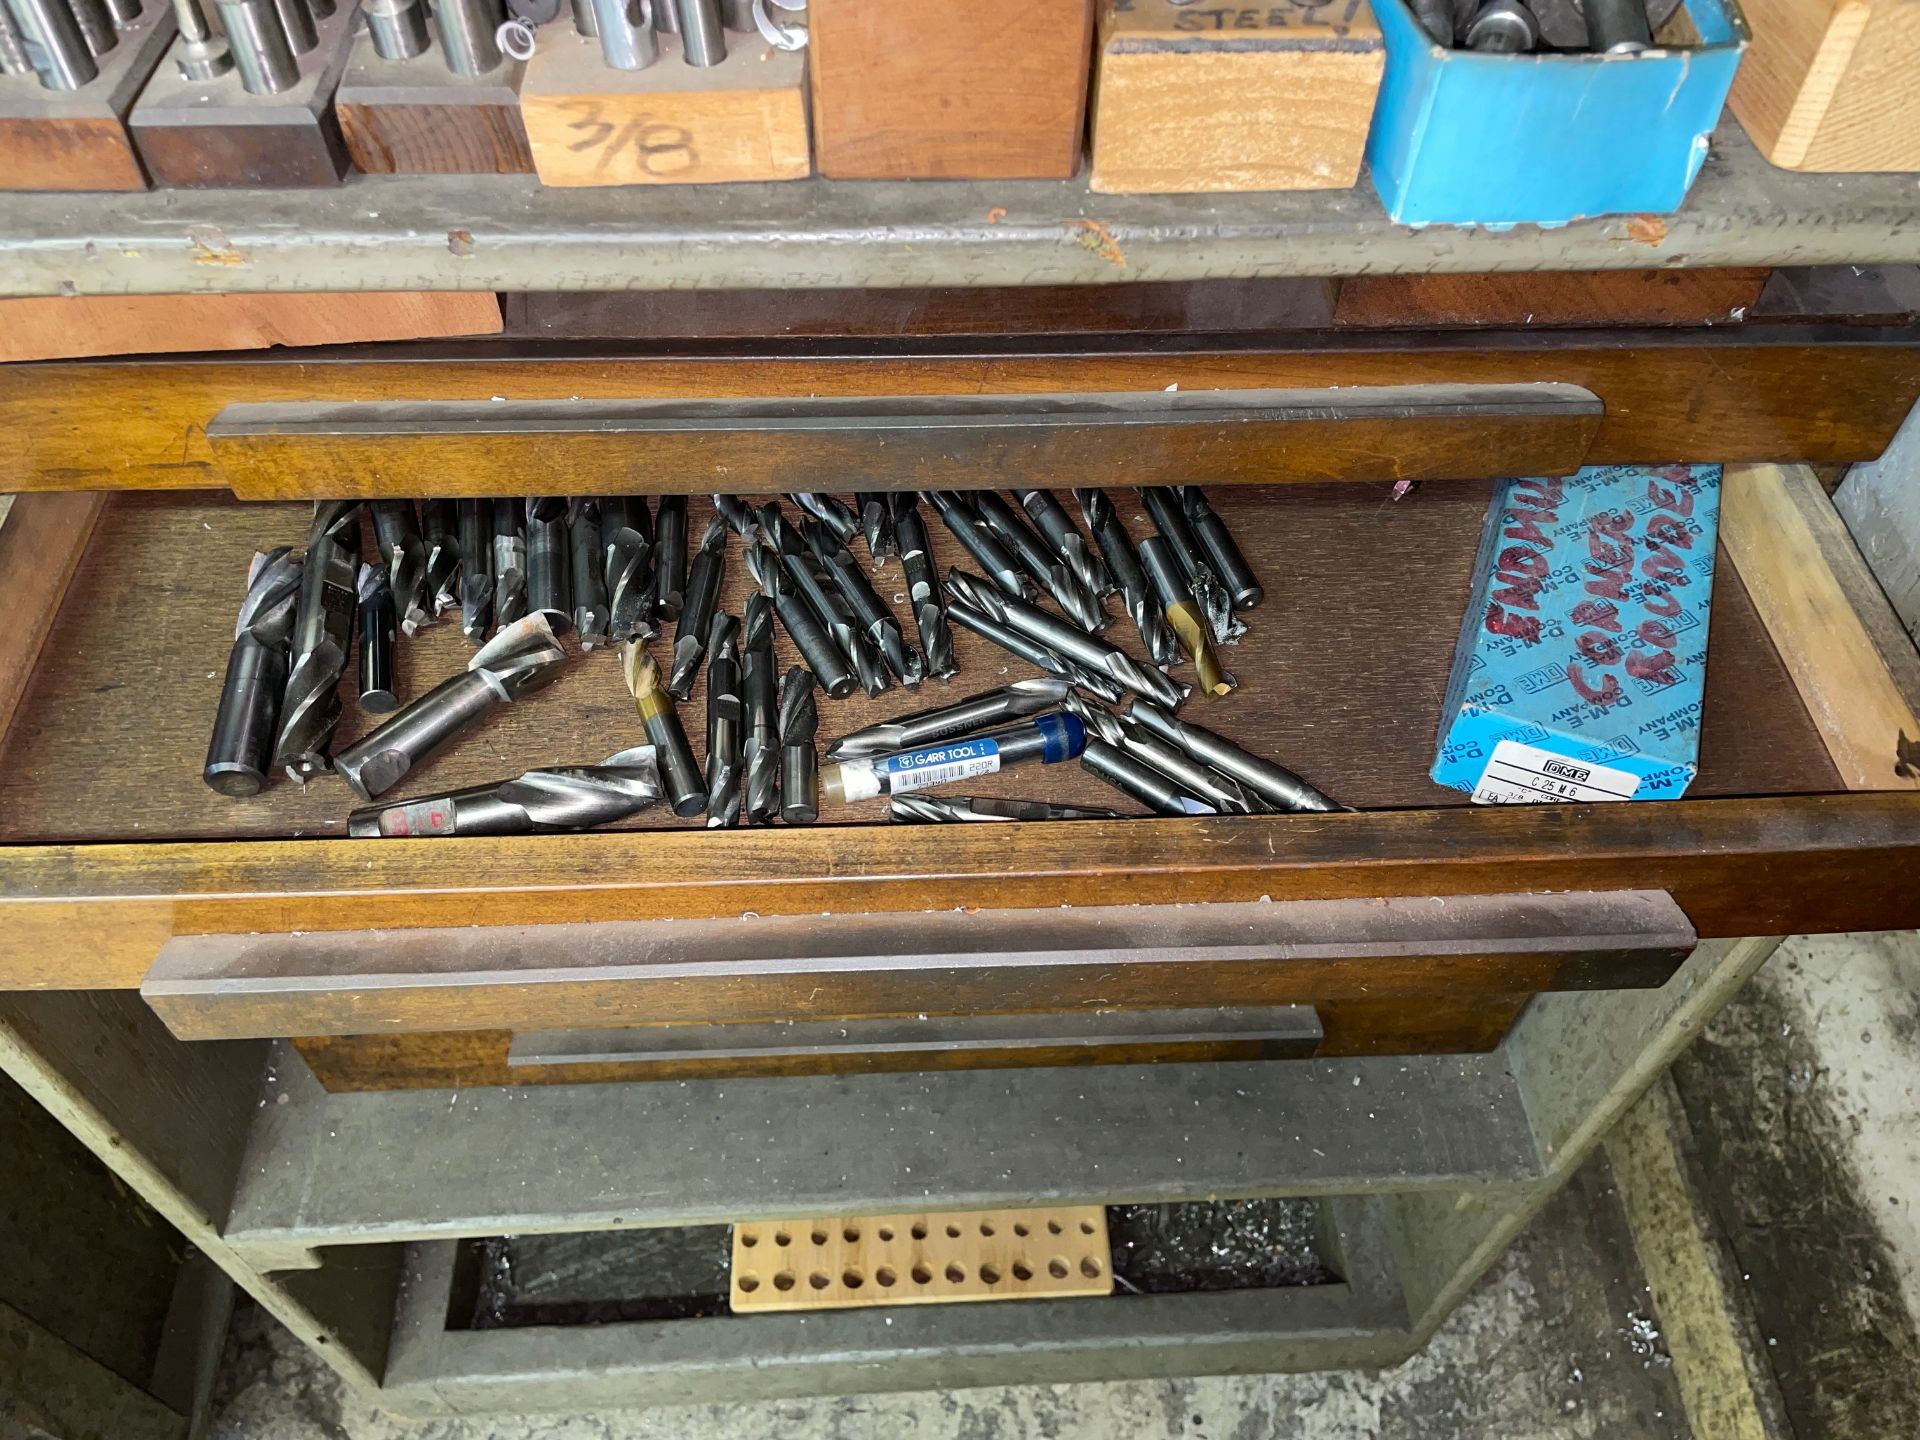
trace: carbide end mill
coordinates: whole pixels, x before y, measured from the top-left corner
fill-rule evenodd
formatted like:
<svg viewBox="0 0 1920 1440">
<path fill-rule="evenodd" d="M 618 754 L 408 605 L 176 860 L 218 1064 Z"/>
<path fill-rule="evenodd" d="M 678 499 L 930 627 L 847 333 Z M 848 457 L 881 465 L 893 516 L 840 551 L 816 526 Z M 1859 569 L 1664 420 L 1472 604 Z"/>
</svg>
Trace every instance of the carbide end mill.
<svg viewBox="0 0 1920 1440">
<path fill-rule="evenodd" d="M 745 559 L 749 570 L 761 590 L 773 604 L 774 610 L 802 656 L 819 676 L 823 688 L 831 698 L 844 698 L 854 688 L 855 678 L 851 666 L 835 642 L 826 625 L 803 594 L 789 585 L 785 566 L 778 552 L 763 538 L 760 543 L 746 547 Z"/>
<path fill-rule="evenodd" d="M 945 603 L 929 536 L 919 511 L 913 492 L 897 492 L 892 495 L 893 529 L 924 662 L 924 672 L 944 682 L 958 672 Z"/>
<path fill-rule="evenodd" d="M 735 827 L 739 822 L 742 805 L 742 755 L 745 723 L 738 646 L 739 621 L 723 610 L 713 616 L 708 643 L 709 654 L 706 706 L 707 733 L 706 786 L 708 795 L 707 828 Z"/>
<path fill-rule="evenodd" d="M 860 521 L 851 508 L 832 494 L 812 492 L 788 493 L 787 498 L 803 511 L 824 523 L 843 544 L 850 544 L 860 533 Z"/>
<path fill-rule="evenodd" d="M 653 618 L 656 600 L 652 527 L 643 497 L 607 497 L 602 506 L 603 562 L 609 595 L 609 632 L 613 641 L 650 640 L 658 633 Z"/>
<path fill-rule="evenodd" d="M 1124 652 L 1025 601 L 1004 594 L 977 577 L 969 577 L 962 572 L 949 571 L 948 588 L 983 614 L 1042 644 L 1091 671 L 1106 675 L 1123 687 L 1173 708 L 1179 705 L 1185 693 L 1161 671 L 1139 663 Z"/>
<path fill-rule="evenodd" d="M 789 825 L 812 824 L 817 820 L 819 785 L 817 752 L 815 746 L 817 731 L 817 709 L 813 693 L 815 676 L 803 667 L 791 667 L 782 678 L 778 693 L 779 723 L 782 752 L 780 795 L 780 814 Z"/>
<path fill-rule="evenodd" d="M 457 512 L 453 501 L 428 499 L 421 504 L 421 529 L 427 550 L 428 586 L 433 612 L 437 616 L 458 603 L 458 580 L 460 564 Z"/>
<path fill-rule="evenodd" d="M 745 714 L 741 761 L 744 772 L 744 810 L 748 822 L 766 825 L 778 816 L 780 752 L 777 705 L 778 680 L 773 631 L 774 612 L 772 601 L 762 592 L 747 597 L 742 630 L 741 694 Z"/>
<path fill-rule="evenodd" d="M 516 499 L 499 499 L 492 502 L 493 550 L 494 618 L 498 628 L 504 628 L 524 617 L 528 610 L 527 577 L 527 548 L 524 504 Z"/>
<path fill-rule="evenodd" d="M 1014 507 L 995 491 L 979 491 L 972 497 L 978 515 L 1018 560 L 1043 593 L 1050 595 L 1070 620 L 1089 633 L 1097 633 L 1109 621 L 1095 594 L 1083 587 L 1069 566 L 1038 536 Z"/>
<path fill-rule="evenodd" d="M 905 750 L 1001 725 L 1012 720 L 1061 706 L 1071 691 L 1070 683 L 1061 677 L 1027 678 L 953 702 L 862 728 L 832 742 L 825 756 L 831 762 Z"/>
<path fill-rule="evenodd" d="M 858 492 L 855 497 L 861 528 L 864 534 L 870 557 L 876 562 L 900 552 L 895 528 L 893 496 L 885 492 Z"/>
<path fill-rule="evenodd" d="M 387 570 L 387 577 L 401 630 L 410 637 L 434 616 L 428 585 L 428 551 L 415 523 L 411 500 L 378 500 L 370 503 L 377 543 Z"/>
<path fill-rule="evenodd" d="M 1115 584 L 1102 558 L 1079 532 L 1057 499 L 1048 491 L 1040 489 L 1022 489 L 1014 492 L 1021 505 L 1056 555 L 1066 563 L 1080 585 L 1097 600 L 1114 591 Z"/>
<path fill-rule="evenodd" d="M 656 522 L 655 545 L 658 614 L 664 620 L 677 620 L 682 612 L 688 565 L 688 509 L 686 495 L 665 495 L 660 499 Z"/>
<path fill-rule="evenodd" d="M 298 607 L 303 569 L 302 558 L 285 546 L 255 554 L 250 565 L 247 589 L 241 605 L 203 773 L 204 782 L 219 793 L 236 798 L 257 794 L 265 785 L 272 764 L 279 710 L 289 671 L 288 651 Z"/>
<path fill-rule="evenodd" d="M 555 636 L 550 612 L 536 611 L 502 631 L 472 655 L 466 669 L 410 703 L 341 753 L 334 766 L 362 798 L 370 801 L 392 788 L 432 753 L 489 712 L 555 680 L 568 653 Z"/>
<path fill-rule="evenodd" d="M 982 519 L 971 501 L 959 491 L 925 491 L 922 496 L 933 506 L 948 530 L 990 578 L 1007 594 L 1022 598 L 1032 595 L 1032 585 L 1015 559 Z"/>
<path fill-rule="evenodd" d="M 677 701 L 688 701 L 702 661 L 706 655 L 724 576 L 726 537 L 729 529 L 725 516 L 716 512 L 708 523 L 698 554 L 694 557 L 688 573 L 684 602 L 675 632 L 668 691 Z"/>
<path fill-rule="evenodd" d="M 583 830 L 625 819 L 656 804 L 662 793 L 655 746 L 643 745 L 620 752 L 593 766 L 554 766 L 528 771 L 512 779 L 433 796 L 412 798 L 353 810 L 347 832 L 351 838 L 415 838 L 462 835 L 510 835 Z"/>
<path fill-rule="evenodd" d="M 789 524 L 777 504 L 768 503 L 761 511 L 763 537 L 774 547 L 796 589 L 819 618 L 867 695 L 873 698 L 891 686 L 887 666 L 865 628 L 857 622 L 850 604 L 835 581 L 822 576 L 814 567 L 813 556 L 795 527 Z"/>
<path fill-rule="evenodd" d="M 877 650 L 894 676 L 903 683 L 917 684 L 925 669 L 909 664 L 903 632 L 895 616 L 877 594 L 849 548 L 827 525 L 812 517 L 801 524 L 801 531 L 813 556 L 837 586 L 864 638 Z"/>
<path fill-rule="evenodd" d="M 360 708 L 371 714 L 385 714 L 399 708 L 395 677 L 396 605 L 387 572 L 372 564 L 362 564 L 358 579 L 358 671 Z"/>
<path fill-rule="evenodd" d="M 364 502 L 317 501 L 308 536 L 300 597 L 291 650 L 290 668 L 274 759 L 295 779 L 303 784 L 330 768 L 329 749 L 341 709 L 339 685 L 345 669 L 357 605 L 356 582 L 360 551 L 360 516 Z"/>
<path fill-rule="evenodd" d="M 1092 533 L 1151 661 L 1159 666 L 1171 666 L 1181 659 L 1180 649 L 1165 622 L 1161 608 L 1146 577 L 1132 538 L 1103 490 L 1080 487 L 1073 492 L 1080 506 L 1084 523 Z"/>
<path fill-rule="evenodd" d="M 685 818 L 699 814 L 707 808 L 708 797 L 700 768 L 695 761 L 683 727 L 657 667 L 643 642 L 627 641 L 620 645 L 623 677 L 636 704 L 645 732 L 657 751 L 662 778 L 675 815 Z"/>
<path fill-rule="evenodd" d="M 461 622 L 463 632 L 469 643 L 484 644 L 492 612 L 494 544 L 491 501 L 463 500 L 457 503 L 460 551 L 462 559 L 460 584 Z"/>
<path fill-rule="evenodd" d="M 610 616 L 601 539 L 602 516 L 599 502 L 591 498 L 577 498 L 569 502 L 569 529 L 574 627 L 583 649 L 591 651 L 606 640 L 609 632 Z"/>
</svg>

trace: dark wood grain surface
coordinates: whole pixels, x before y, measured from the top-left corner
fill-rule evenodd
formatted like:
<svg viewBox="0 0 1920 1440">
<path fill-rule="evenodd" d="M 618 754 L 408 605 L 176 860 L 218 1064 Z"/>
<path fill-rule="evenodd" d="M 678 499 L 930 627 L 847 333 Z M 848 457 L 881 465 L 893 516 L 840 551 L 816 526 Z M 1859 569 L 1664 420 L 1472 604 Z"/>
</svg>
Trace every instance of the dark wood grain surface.
<svg viewBox="0 0 1920 1440">
<path fill-rule="evenodd" d="M 354 103 L 342 97 L 333 107 L 353 166 L 364 173 L 378 174 L 461 173 L 492 174 L 532 173 L 534 165 L 518 107 L 489 103 L 406 104 L 366 102 Z"/>
<path fill-rule="evenodd" d="M 215 496 L 119 496 L 104 515 L 23 701 L 0 770 L 0 840 L 15 842 L 340 836 L 354 800 L 343 782 L 328 776 L 305 789 L 281 779 L 255 799 L 234 801 L 208 790 L 199 777 L 249 559 L 256 547 L 302 543 L 307 509 L 293 505 L 245 506 Z M 1385 487 L 1333 486 L 1223 492 L 1218 503 L 1268 589 L 1244 642 L 1225 653 L 1242 686 L 1222 701 L 1190 700 L 1186 714 L 1297 771 L 1346 804 L 1367 808 L 1464 804 L 1465 796 L 1428 780 L 1438 716 L 1490 485 L 1455 481 L 1394 502 Z M 1716 584 L 1700 775 L 1691 793 L 1704 796 L 1838 790 L 1839 780 L 1730 564 L 1720 566 Z M 643 738 L 613 652 L 580 655 L 557 683 L 492 715 L 412 776 L 399 793 L 426 794 L 502 778 L 542 764 L 594 762 Z M 961 674 L 948 684 L 821 702 L 821 738 L 1039 672 L 962 630 L 955 634 Z M 981 793 L 1138 808 L 1075 765 L 1019 768 L 968 786 Z M 402 695 L 415 696 L 464 666 L 471 652 L 451 618 L 399 647 Z M 737 614 L 751 582 L 732 540 L 724 603 Z M 874 572 L 876 587 L 909 627 L 897 560 Z M 704 752 L 703 681 L 682 715 L 697 752 Z M 823 821 L 883 821 L 883 801 L 823 813 Z M 936 519 L 929 526 L 942 567 L 966 559 Z M 338 738 L 343 746 L 372 723 L 349 697 Z M 1114 492 L 1134 533 L 1150 533 L 1131 493 Z M 640 816 L 625 828 L 699 825 L 659 811 Z M 1107 634 L 1137 653 L 1131 624 L 1119 619 Z M 782 667 L 798 659 L 783 631 L 775 637 Z M 691 527 L 698 536 L 710 509 L 695 500 Z"/>
</svg>

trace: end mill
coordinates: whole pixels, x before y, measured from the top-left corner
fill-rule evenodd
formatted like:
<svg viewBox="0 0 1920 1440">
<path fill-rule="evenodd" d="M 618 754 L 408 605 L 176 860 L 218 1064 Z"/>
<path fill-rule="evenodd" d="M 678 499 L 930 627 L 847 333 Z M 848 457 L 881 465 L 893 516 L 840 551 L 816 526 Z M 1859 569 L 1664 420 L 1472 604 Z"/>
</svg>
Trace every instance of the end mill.
<svg viewBox="0 0 1920 1440">
<path fill-rule="evenodd" d="M 413 701 L 339 755 L 335 767 L 363 799 L 372 800 L 393 787 L 434 751 L 489 712 L 555 680 L 568 653 L 555 636 L 550 612 L 536 611 L 502 631 L 472 655 L 467 668 Z"/>
<path fill-rule="evenodd" d="M 1164 667 L 1177 663 L 1181 656 L 1180 648 L 1165 622 L 1162 609 L 1148 581 L 1132 539 L 1104 491 L 1094 488 L 1077 488 L 1073 492 L 1081 508 L 1083 520 L 1094 538 L 1151 661 Z"/>
<path fill-rule="evenodd" d="M 708 640 L 709 658 L 705 709 L 707 725 L 706 785 L 708 798 L 707 828 L 733 827 L 740 823 L 743 785 L 742 766 L 745 714 L 742 700 L 738 639 L 739 621 L 724 611 L 714 614 Z"/>
<path fill-rule="evenodd" d="M 944 682 L 958 672 L 944 597 L 930 540 L 912 491 L 892 494 L 893 528 L 924 661 L 924 673 Z"/>
<path fill-rule="evenodd" d="M 458 583 L 460 557 L 456 509 L 453 501 L 429 499 L 421 503 L 421 527 L 427 551 L 428 589 L 434 615 L 438 615 L 458 604 Z"/>
<path fill-rule="evenodd" d="M 1139 555 L 1166 620 L 1195 667 L 1199 688 L 1211 699 L 1230 693 L 1236 682 L 1220 665 L 1209 625 L 1192 598 L 1165 537 L 1157 535 L 1141 543 Z"/>
<path fill-rule="evenodd" d="M 506 835 L 578 831 L 626 819 L 656 804 L 662 793 L 655 748 L 647 744 L 614 754 L 598 765 L 543 767 L 500 782 L 356 809 L 349 816 L 348 834 L 352 838 L 416 838 L 445 836 Z"/>
<path fill-rule="evenodd" d="M 658 615 L 665 620 L 677 620 L 681 614 L 687 577 L 689 539 L 687 497 L 683 495 L 666 495 L 660 499 L 656 518 L 655 551 Z"/>
<path fill-rule="evenodd" d="M 329 749 L 341 710 L 340 685 L 349 652 L 357 603 L 356 582 L 360 551 L 361 502 L 318 501 L 310 524 L 287 683 L 274 759 L 301 784 L 330 769 Z"/>
<path fill-rule="evenodd" d="M 851 693 L 855 683 L 853 669 L 833 639 L 825 623 L 802 593 L 790 585 L 783 561 L 770 544 L 763 540 L 746 548 L 745 561 L 755 581 L 772 604 L 781 623 L 808 664 L 819 674 L 823 687 L 831 698 L 842 698 Z"/>
<path fill-rule="evenodd" d="M 411 500 L 376 500 L 370 504 L 379 551 L 386 566 L 388 582 L 401 629 L 410 637 L 422 626 L 432 620 L 434 612 L 428 586 L 428 552 L 416 524 Z"/>
<path fill-rule="evenodd" d="M 601 530 L 610 613 L 609 630 L 612 641 L 651 640 L 658 633 L 653 619 L 657 601 L 652 523 L 644 497 L 608 497 L 602 504 Z"/>
<path fill-rule="evenodd" d="M 623 677 L 636 704 L 645 732 L 657 751 L 662 780 L 675 815 L 685 818 L 699 814 L 707 808 L 708 796 L 699 766 L 695 761 L 683 727 L 659 671 L 643 642 L 626 640 L 620 647 Z"/>
<path fill-rule="evenodd" d="M 491 616 L 494 585 L 494 537 L 492 531 L 492 502 L 484 500 L 462 500 L 456 503 L 461 557 L 460 598 L 462 631 L 469 642 L 478 645 L 485 641 Z"/>
<path fill-rule="evenodd" d="M 301 592 L 302 558 L 285 546 L 253 556 L 203 771 L 204 782 L 221 794 L 237 798 L 258 794 L 265 784 L 272 764 L 278 719 L 289 670 L 289 648 Z"/>
<path fill-rule="evenodd" d="M 676 625 L 668 690 L 678 702 L 688 700 L 711 639 L 711 631 L 724 578 L 725 548 L 728 526 L 724 516 L 717 513 L 710 519 L 699 551 L 689 568 L 683 605 Z"/>
<path fill-rule="evenodd" d="M 744 813 L 749 823 L 766 824 L 778 816 L 780 755 L 777 694 L 779 679 L 774 644 L 774 612 L 771 600 L 762 592 L 747 597 L 742 630 L 741 697 L 745 714 L 741 761 L 744 773 Z"/>
<path fill-rule="evenodd" d="M 397 609 L 387 572 L 376 565 L 362 564 L 358 579 L 358 666 L 360 708 L 370 714 L 386 714 L 398 708 L 395 673 L 396 618 Z"/>
<path fill-rule="evenodd" d="M 1201 488 L 1196 486 L 1175 487 L 1184 514 L 1207 559 L 1212 572 L 1226 592 L 1233 609 L 1239 611 L 1257 608 L 1264 600 L 1264 590 L 1224 521 L 1212 508 Z"/>
<path fill-rule="evenodd" d="M 561 497 L 531 497 L 526 502 L 527 568 L 527 593 L 530 612 L 551 612 L 557 633 L 563 634 L 572 626 L 572 602 L 569 570 L 571 549 L 567 528 L 568 501 Z"/>
<path fill-rule="evenodd" d="M 527 549 L 524 502 L 517 499 L 500 499 L 492 501 L 494 620 L 497 626 L 504 629 L 528 614 L 527 575 Z"/>
<path fill-rule="evenodd" d="M 781 747 L 780 808 L 782 818 L 789 825 L 810 824 L 817 820 L 819 787 L 818 760 L 815 744 L 817 732 L 817 710 L 813 693 L 815 676 L 803 667 L 791 667 L 783 677 L 779 689 L 778 704 Z"/>
<path fill-rule="evenodd" d="M 811 492 L 788 493 L 787 498 L 801 510 L 824 523 L 842 543 L 849 544 L 861 533 L 859 517 L 843 502 L 831 494 Z"/>
<path fill-rule="evenodd" d="M 876 562 L 899 553 L 894 516 L 894 496 L 886 492 L 857 492 L 855 499 L 870 558 Z"/>
<path fill-rule="evenodd" d="M 610 614 L 601 538 L 601 509 L 598 501 L 589 497 L 569 500 L 568 520 L 574 627 L 583 649 L 592 651 L 609 637 Z"/>
</svg>

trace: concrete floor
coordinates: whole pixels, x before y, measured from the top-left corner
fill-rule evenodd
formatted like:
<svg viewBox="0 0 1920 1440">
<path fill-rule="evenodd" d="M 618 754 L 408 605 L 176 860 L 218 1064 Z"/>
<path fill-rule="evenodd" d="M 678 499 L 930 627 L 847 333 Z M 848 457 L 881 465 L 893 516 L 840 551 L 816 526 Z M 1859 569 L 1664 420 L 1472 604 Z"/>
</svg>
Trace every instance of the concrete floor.
<svg viewBox="0 0 1920 1440">
<path fill-rule="evenodd" d="M 1289 1440 L 1487 1440 L 1816 1440 L 1920 1436 L 1920 1115 L 1920 937 L 1907 934 L 1790 941 L 1464 1303 L 1424 1354 L 1386 1374 L 1340 1373 L 999 1389 L 403 1425 L 354 1400 L 284 1332 L 250 1308 L 235 1321 L 211 1433 L 213 1440 L 751 1440 L 796 1437 L 904 1440 Z"/>
</svg>

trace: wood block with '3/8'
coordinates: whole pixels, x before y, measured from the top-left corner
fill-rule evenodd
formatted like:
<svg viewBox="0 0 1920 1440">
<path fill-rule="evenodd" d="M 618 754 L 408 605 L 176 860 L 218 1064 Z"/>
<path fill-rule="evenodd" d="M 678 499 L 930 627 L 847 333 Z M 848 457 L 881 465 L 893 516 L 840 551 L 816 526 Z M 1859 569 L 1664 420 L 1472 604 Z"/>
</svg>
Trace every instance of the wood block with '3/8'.
<svg viewBox="0 0 1920 1440">
<path fill-rule="evenodd" d="M 821 174 L 836 178 L 1058 179 L 1074 176 L 1080 160 L 1094 0 L 809 0 L 809 54 L 816 150 Z"/>
<path fill-rule="evenodd" d="M 1346 188 L 1356 183 L 1385 59 L 1384 45 L 1367 0 L 1273 0 L 1254 6 L 1221 6 L 1169 0 L 1108 0 L 1102 12 L 1096 61 L 1091 188 L 1104 193 L 1241 191 Z"/>
<path fill-rule="evenodd" d="M 729 35 L 727 56 L 717 64 L 703 67 L 686 63 L 676 36 L 661 35 L 658 60 L 642 71 L 620 71 L 605 65 L 597 42 L 556 25 L 528 63 L 521 89 L 521 112 L 536 171 L 545 185 L 556 186 L 711 183 L 802 178 L 810 173 L 803 55 L 772 48 L 757 36 Z"/>
</svg>

